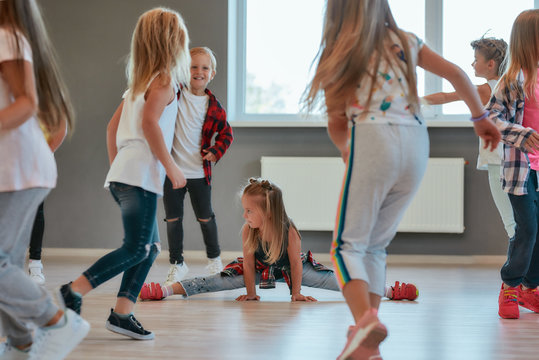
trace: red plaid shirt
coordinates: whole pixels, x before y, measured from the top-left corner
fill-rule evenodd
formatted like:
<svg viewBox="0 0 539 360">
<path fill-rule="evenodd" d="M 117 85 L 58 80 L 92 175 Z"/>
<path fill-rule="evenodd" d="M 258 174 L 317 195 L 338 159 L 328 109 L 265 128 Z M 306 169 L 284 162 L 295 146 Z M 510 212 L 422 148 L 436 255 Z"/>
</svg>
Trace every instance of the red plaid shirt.
<svg viewBox="0 0 539 360">
<path fill-rule="evenodd" d="M 208 88 L 205 91 L 209 97 L 207 113 L 203 124 L 202 131 L 201 148 L 200 153 L 203 158 L 207 154 L 202 150 L 207 150 L 215 155 L 216 159 L 216 163 L 222 158 L 233 141 L 233 133 L 232 128 L 226 119 L 226 111 Z M 206 182 L 211 185 L 211 176 L 212 170 L 211 161 L 203 160 L 203 166 Z M 214 143 L 212 146 L 212 139 L 216 133 Z M 179 97 L 181 92 L 181 88 L 178 96 Z"/>
</svg>

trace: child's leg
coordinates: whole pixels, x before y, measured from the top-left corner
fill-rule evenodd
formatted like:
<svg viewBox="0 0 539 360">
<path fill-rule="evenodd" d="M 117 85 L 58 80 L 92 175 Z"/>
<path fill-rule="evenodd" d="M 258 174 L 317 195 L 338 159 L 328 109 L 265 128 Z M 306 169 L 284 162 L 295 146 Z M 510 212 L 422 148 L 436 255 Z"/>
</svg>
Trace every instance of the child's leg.
<svg viewBox="0 0 539 360">
<path fill-rule="evenodd" d="M 501 165 L 488 164 L 488 174 L 490 190 L 494 201 L 500 215 L 509 238 L 513 238 L 515 231 L 515 222 L 513 213 L 513 209 L 510 202 L 508 194 L 503 191 L 500 180 L 500 171 Z"/>
<path fill-rule="evenodd" d="M 75 281 L 71 285 L 72 290 L 84 295 L 85 287 L 84 279 L 94 288 L 146 259 L 150 253 L 156 219 L 157 195 L 137 187 L 119 183 L 111 183 L 110 187 L 111 193 L 119 205 L 122 213 L 122 219 L 124 230 L 124 238 L 122 246 L 99 259 Z"/>
<path fill-rule="evenodd" d="M 386 248 L 395 235 L 398 224 L 418 187 L 425 170 L 428 157 L 428 135 L 425 127 L 380 125 L 356 125 L 353 130 L 351 158 L 349 163 L 332 252 L 337 278 L 343 289 L 343 293 L 357 322 L 369 307 L 377 307 L 384 292 Z"/>
<path fill-rule="evenodd" d="M 516 287 L 523 283 L 531 265 L 531 260 L 535 252 L 534 248 L 536 243 L 536 239 L 538 230 L 538 220 L 537 201 L 539 201 L 536 190 L 537 184 L 536 171 L 530 170 L 527 187 L 528 194 L 519 196 L 511 194 L 509 196 L 514 212 L 514 216 L 516 224 L 515 231 L 515 235 L 510 239 L 508 250 L 507 259 L 501 270 L 501 277 L 503 282 L 510 287 Z M 534 265 L 532 271 L 536 270 Z"/>
<path fill-rule="evenodd" d="M 33 282 L 23 269 L 25 255 L 28 247 L 32 225 L 35 217 L 37 207 L 43 200 L 50 190 L 38 188 L 12 192 L 0 192 L 0 288 L 4 290 L 0 292 L 0 327 L 12 346 L 26 345 L 32 342 L 32 330 L 25 325 L 31 322 L 39 326 L 45 326 L 58 312 L 58 308 L 44 289 Z"/>
<path fill-rule="evenodd" d="M 170 181 L 167 176 L 164 185 L 164 190 L 163 201 L 165 212 L 165 220 L 167 224 L 167 237 L 169 248 L 169 260 L 170 264 L 182 264 L 184 260 L 183 255 L 183 243 L 184 235 L 182 222 L 184 213 L 184 200 L 187 189 L 189 189 L 191 185 L 191 179 L 188 179 L 185 187 L 177 189 L 173 189 Z"/>
<path fill-rule="evenodd" d="M 191 179 L 191 185 L 188 190 L 195 215 L 200 225 L 205 245 L 208 259 L 213 259 L 219 257 L 221 252 L 219 247 L 217 226 L 214 212 L 213 211 L 211 203 L 211 185 L 207 184 L 205 178 L 199 179 Z"/>
<path fill-rule="evenodd" d="M 120 314 L 127 314 L 132 312 L 139 293 L 150 269 L 161 250 L 157 225 L 154 221 L 154 228 L 151 245 L 149 247 L 149 252 L 147 257 L 141 262 L 126 270 L 123 275 L 119 291 L 117 295 L 117 302 L 114 311 Z"/>
<path fill-rule="evenodd" d="M 215 292 L 240 288 L 245 287 L 244 279 L 243 275 L 233 276 L 222 276 L 219 274 L 210 276 L 188 279 L 180 281 L 181 288 L 176 287 L 174 293 L 186 296 L 190 296 L 202 293 Z M 256 272 L 255 280 L 255 284 L 259 284 L 260 278 L 260 274 Z"/>
<path fill-rule="evenodd" d="M 29 250 L 29 260 L 41 260 L 42 244 L 45 223 L 44 216 L 44 201 L 39 206 L 35 217 L 31 234 Z"/>
<path fill-rule="evenodd" d="M 340 291 L 334 272 L 330 270 L 316 270 L 310 262 L 306 262 L 303 264 L 302 285 L 317 288 L 336 291 Z"/>
</svg>

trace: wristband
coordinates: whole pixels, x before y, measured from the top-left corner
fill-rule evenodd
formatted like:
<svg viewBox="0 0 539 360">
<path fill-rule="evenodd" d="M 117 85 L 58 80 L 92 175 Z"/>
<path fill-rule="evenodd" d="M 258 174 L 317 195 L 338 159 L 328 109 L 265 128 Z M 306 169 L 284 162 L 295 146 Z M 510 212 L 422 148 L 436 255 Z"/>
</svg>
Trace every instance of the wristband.
<svg viewBox="0 0 539 360">
<path fill-rule="evenodd" d="M 482 120 L 488 117 L 489 115 L 489 111 L 487 110 L 480 116 L 475 118 L 473 117 L 470 118 L 470 121 L 475 122 Z"/>
</svg>

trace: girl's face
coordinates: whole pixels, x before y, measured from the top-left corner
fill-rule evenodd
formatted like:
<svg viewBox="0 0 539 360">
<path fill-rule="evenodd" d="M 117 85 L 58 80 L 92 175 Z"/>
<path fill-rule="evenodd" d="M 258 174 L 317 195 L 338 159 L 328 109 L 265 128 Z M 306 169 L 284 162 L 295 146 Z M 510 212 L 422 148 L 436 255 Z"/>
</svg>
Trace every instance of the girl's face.
<svg viewBox="0 0 539 360">
<path fill-rule="evenodd" d="M 472 66 L 475 72 L 475 76 L 478 77 L 486 78 L 490 76 L 490 71 L 492 71 L 489 66 L 489 61 L 487 61 L 483 55 L 477 50 L 475 50 L 474 55 L 474 61 L 472 64 Z"/>
<path fill-rule="evenodd" d="M 215 73 L 212 69 L 210 56 L 206 54 L 200 53 L 196 53 L 191 58 L 191 64 L 190 71 L 191 75 L 190 84 L 192 93 L 198 95 L 203 95 L 208 83 L 212 80 Z"/>
<path fill-rule="evenodd" d="M 249 226 L 254 229 L 258 228 L 259 229 L 261 228 L 264 222 L 265 217 L 262 211 L 258 205 L 258 202 L 253 199 L 253 196 L 247 196 L 243 195 L 241 200 L 243 209 L 243 217 Z"/>
</svg>

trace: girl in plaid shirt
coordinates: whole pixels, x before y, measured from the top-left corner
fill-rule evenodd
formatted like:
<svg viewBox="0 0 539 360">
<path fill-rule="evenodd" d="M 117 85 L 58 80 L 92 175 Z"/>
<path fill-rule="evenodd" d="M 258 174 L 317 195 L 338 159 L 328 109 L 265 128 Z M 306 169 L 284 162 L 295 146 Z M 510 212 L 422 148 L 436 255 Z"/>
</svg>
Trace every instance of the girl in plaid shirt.
<svg viewBox="0 0 539 360">
<path fill-rule="evenodd" d="M 499 315 L 503 318 L 519 319 L 519 305 L 539 313 L 539 296 L 536 291 L 539 281 L 539 247 L 537 240 L 539 233 L 539 204 L 538 185 L 539 156 L 536 152 L 539 147 L 539 96 L 538 73 L 539 51 L 539 9 L 523 11 L 514 22 L 510 40 L 507 68 L 499 81 L 491 100 L 487 107 L 501 132 L 503 144 L 503 156 L 501 174 L 502 188 L 509 196 L 516 224 L 515 233 L 509 242 L 507 259 L 501 270 L 502 285 L 499 295 Z"/>
</svg>

